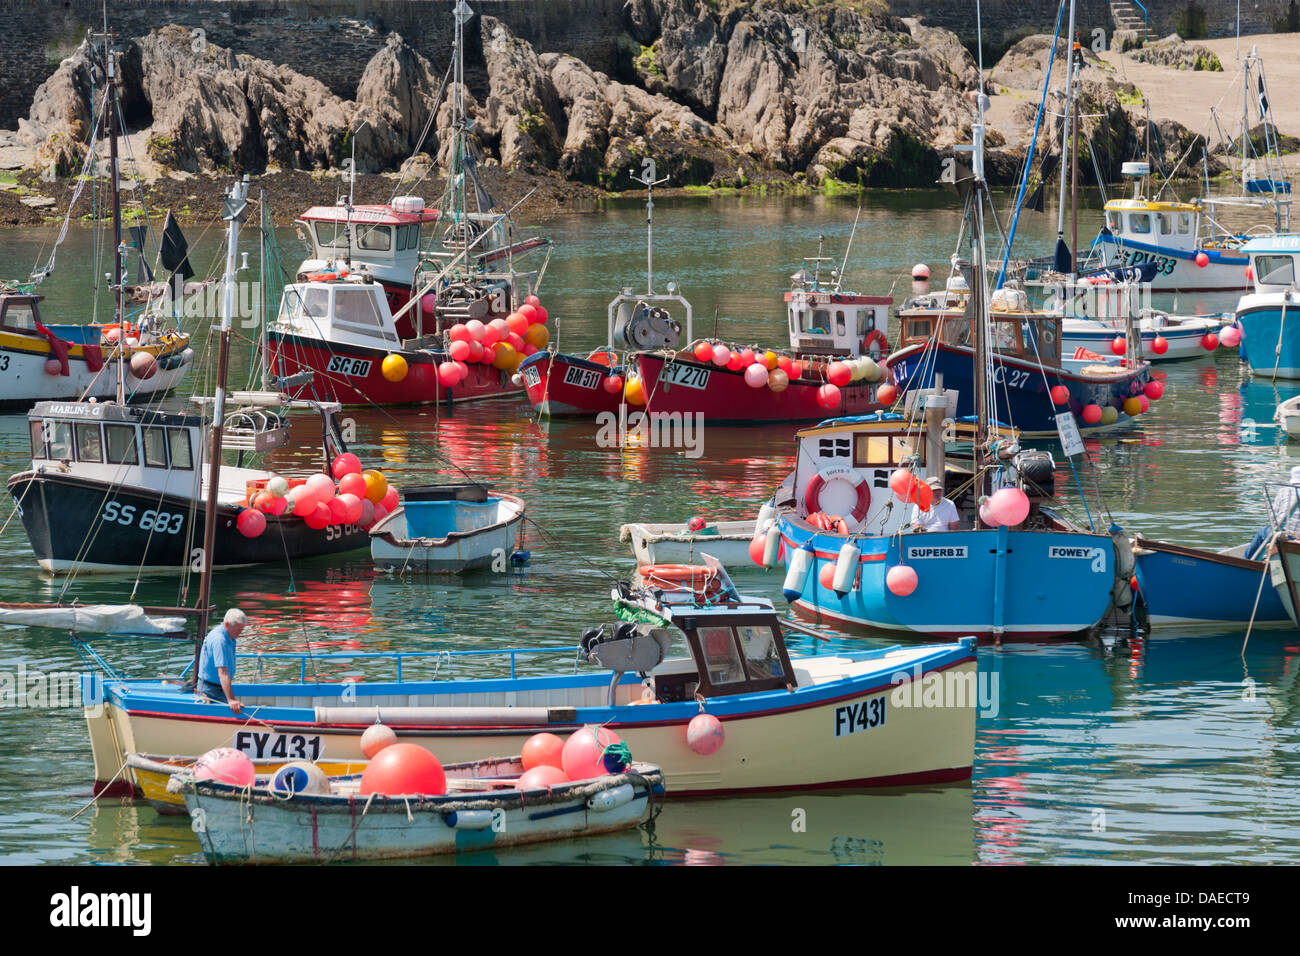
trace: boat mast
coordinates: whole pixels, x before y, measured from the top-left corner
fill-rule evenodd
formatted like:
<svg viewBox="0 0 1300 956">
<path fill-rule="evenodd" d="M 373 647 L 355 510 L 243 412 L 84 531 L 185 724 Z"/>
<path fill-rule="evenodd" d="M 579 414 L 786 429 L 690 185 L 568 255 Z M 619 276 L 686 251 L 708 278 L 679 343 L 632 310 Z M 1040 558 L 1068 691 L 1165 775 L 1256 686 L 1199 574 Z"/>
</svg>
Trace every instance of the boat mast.
<svg viewBox="0 0 1300 956">
<path fill-rule="evenodd" d="M 974 392 L 976 423 L 973 450 L 976 497 L 982 495 L 987 484 L 984 473 L 985 455 L 989 431 L 988 374 L 989 354 L 985 323 L 986 319 L 983 205 L 986 195 L 984 176 L 984 95 L 982 91 L 976 94 L 977 121 L 972 125 L 972 152 L 973 180 L 971 244 L 972 252 L 971 288 L 974 365 Z"/>
<path fill-rule="evenodd" d="M 1071 267 L 1070 274 L 1072 278 L 1077 276 L 1079 269 L 1078 204 L 1079 170 L 1079 140 L 1080 136 L 1077 93 L 1071 97 L 1073 144 L 1071 160 L 1071 212 L 1072 222 Z M 1081 48 L 1077 37 L 1072 37 L 1069 56 L 1074 69 L 1074 58 L 1080 55 Z"/>
<path fill-rule="evenodd" d="M 113 34 L 109 32 L 105 22 L 105 65 L 107 89 L 107 121 L 109 132 L 110 172 L 114 235 L 113 250 L 113 282 L 115 321 L 118 327 L 117 355 L 118 359 L 117 398 L 118 404 L 125 404 L 125 360 L 126 342 L 124 289 L 123 284 L 125 251 L 122 239 L 122 224 L 117 133 L 118 129 L 118 111 L 115 84 L 115 57 L 112 48 Z"/>
<path fill-rule="evenodd" d="M 1074 62 L 1072 50 L 1068 53 L 1065 101 L 1061 150 L 1063 164 L 1070 162 L 1068 150 L 1071 127 L 1071 113 L 1074 90 Z M 1062 172 L 1058 208 L 1058 239 L 1056 251 L 1056 267 L 1058 271 L 1074 272 L 1072 257 L 1068 270 L 1062 267 L 1069 250 L 1065 248 L 1064 231 L 1066 202 L 1067 172 L 1063 165 Z M 1075 33 L 1075 1 L 1070 0 L 1070 7 L 1067 38 L 1071 44 Z"/>
<path fill-rule="evenodd" d="M 207 491 L 204 515 L 204 540 L 201 555 L 200 592 L 198 602 L 198 624 L 195 637 L 195 678 L 198 679 L 198 660 L 203 640 L 208 630 L 211 599 L 211 584 L 216 527 L 216 515 L 222 455 L 223 426 L 229 358 L 229 346 L 236 290 L 235 279 L 239 227 L 247 213 L 248 180 L 246 176 L 233 184 L 229 195 L 223 202 L 222 218 L 229 223 L 221 322 L 219 329 L 218 366 L 212 419 Z"/>
</svg>

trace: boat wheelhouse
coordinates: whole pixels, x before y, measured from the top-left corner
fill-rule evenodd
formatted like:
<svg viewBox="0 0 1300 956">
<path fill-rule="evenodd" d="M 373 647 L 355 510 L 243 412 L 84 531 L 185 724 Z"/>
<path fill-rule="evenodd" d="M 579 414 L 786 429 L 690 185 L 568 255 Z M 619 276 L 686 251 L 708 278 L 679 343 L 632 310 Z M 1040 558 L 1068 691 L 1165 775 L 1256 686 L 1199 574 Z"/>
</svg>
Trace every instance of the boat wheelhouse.
<svg viewBox="0 0 1300 956">
<path fill-rule="evenodd" d="M 373 668 L 386 658 L 399 668 L 396 681 L 339 681 L 323 662 L 347 659 L 351 654 L 259 654 L 259 665 L 280 675 L 288 664 L 299 680 L 248 681 L 251 655 L 239 655 L 234 687 L 244 711 L 196 697 L 174 681 L 130 681 L 109 670 L 85 699 L 105 702 L 86 712 L 95 763 L 95 791 L 128 792 L 136 785 L 127 762 L 130 753 L 196 756 L 216 747 L 233 745 L 257 759 L 277 753 L 337 761 L 361 759 L 360 734 L 378 719 L 395 730 L 399 740 L 423 745 L 446 763 L 472 759 L 486 747 L 515 752 L 536 732 L 566 733 L 592 723 L 611 727 L 628 744 L 635 758 L 660 765 L 675 795 L 918 784 L 970 778 L 974 747 L 976 654 L 973 642 L 828 652 L 792 657 L 785 646 L 785 624 L 768 600 L 740 595 L 719 563 L 708 558 L 695 569 L 650 568 L 612 592 L 619 621 L 584 633 L 581 653 L 599 670 L 573 673 L 573 646 L 502 651 L 510 660 L 509 676 L 482 679 L 403 680 L 422 659 L 454 663 L 466 651 L 362 655 Z M 685 726 L 703 711 L 719 719 L 726 740 L 714 753 L 698 753 L 687 744 Z M 521 654 L 550 654 L 569 664 L 550 676 L 514 677 L 514 659 Z M 78 640 L 76 646 L 101 671 L 107 664 Z M 250 716 L 258 721 L 258 733 L 245 732 Z"/>
<path fill-rule="evenodd" d="M 1296 320 L 1300 315 L 1300 294 L 1297 290 L 1297 277 L 1300 273 L 1300 234 L 1257 237 L 1244 244 L 1243 250 L 1249 257 L 1254 289 L 1239 300 L 1236 310 L 1236 320 L 1242 331 L 1241 352 L 1253 375 L 1270 378 L 1300 379 L 1300 324 Z"/>
<path fill-rule="evenodd" d="M 91 401 L 39 403 L 28 415 L 32 467 L 11 477 L 7 483 L 41 568 L 50 573 L 139 571 L 143 570 L 184 571 L 203 542 L 203 504 L 208 494 L 206 439 L 211 422 L 208 416 Z M 214 566 L 233 567 L 335 553 L 365 546 L 369 536 L 355 526 L 333 526 L 314 531 L 299 518 L 266 515 L 268 530 L 258 537 L 247 538 L 236 529 L 236 518 L 273 472 L 222 463 L 218 485 Z M 313 408 L 324 416 L 327 433 L 339 406 L 292 402 L 277 393 L 235 392 L 224 430 L 224 448 L 244 454 L 271 450 L 288 442 L 288 409 Z"/>
</svg>

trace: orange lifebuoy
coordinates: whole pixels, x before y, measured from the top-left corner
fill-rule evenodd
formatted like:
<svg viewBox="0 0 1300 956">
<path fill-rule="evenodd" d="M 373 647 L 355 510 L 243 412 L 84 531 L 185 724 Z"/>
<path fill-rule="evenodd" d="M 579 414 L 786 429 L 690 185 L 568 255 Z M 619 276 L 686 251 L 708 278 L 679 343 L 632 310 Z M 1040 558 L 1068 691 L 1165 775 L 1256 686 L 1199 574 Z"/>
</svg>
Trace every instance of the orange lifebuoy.
<svg viewBox="0 0 1300 956">
<path fill-rule="evenodd" d="M 806 519 L 812 525 L 820 530 L 834 532 L 845 535 L 849 534 L 848 524 L 843 517 L 836 515 L 829 515 L 821 511 L 816 511 L 808 515 Z"/>
<path fill-rule="evenodd" d="M 714 569 L 699 565 L 648 565 L 640 568 L 638 572 L 647 583 L 675 589 L 688 589 L 698 594 L 716 593 L 721 591 L 722 587 L 720 577 Z"/>
<path fill-rule="evenodd" d="M 810 514 L 821 511 L 819 499 L 821 493 L 828 482 L 841 479 L 856 487 L 857 501 L 851 514 L 854 521 L 859 524 L 866 518 L 870 507 L 870 490 L 864 476 L 851 468 L 843 467 L 825 469 L 814 476 L 807 485 L 804 498 L 806 508 Z"/>
<path fill-rule="evenodd" d="M 870 354 L 872 345 L 878 343 L 880 352 L 877 354 L 886 355 L 890 352 L 886 334 L 879 329 L 872 329 L 864 338 L 862 342 L 861 349 L 862 355 Z"/>
</svg>

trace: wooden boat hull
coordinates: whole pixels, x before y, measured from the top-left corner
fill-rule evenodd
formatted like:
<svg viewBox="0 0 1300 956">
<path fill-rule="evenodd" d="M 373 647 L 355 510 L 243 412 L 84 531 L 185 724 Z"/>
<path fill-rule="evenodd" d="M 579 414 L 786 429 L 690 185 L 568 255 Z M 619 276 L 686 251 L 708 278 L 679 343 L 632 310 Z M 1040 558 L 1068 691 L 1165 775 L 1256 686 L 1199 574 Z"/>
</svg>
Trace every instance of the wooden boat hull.
<svg viewBox="0 0 1300 956">
<path fill-rule="evenodd" d="M 742 570 L 752 563 L 749 554 L 749 545 L 755 533 L 755 520 L 714 522 L 706 528 L 714 533 L 692 533 L 681 523 L 647 524 L 626 524 L 620 528 L 620 541 L 631 541 L 633 553 L 639 566 L 659 564 L 699 564 L 701 554 L 706 553 L 716 558 L 731 571 Z"/>
<path fill-rule="evenodd" d="M 543 789 L 489 793 L 458 793 L 435 797 L 384 797 L 296 795 L 286 799 L 209 780 L 184 785 L 185 805 L 196 823 L 194 829 L 207 860 L 214 864 L 295 863 L 411 858 L 479 850 L 493 850 L 554 840 L 592 836 L 631 828 L 650 815 L 665 789 L 664 774 L 651 765 L 636 763 L 625 773 Z"/>
<path fill-rule="evenodd" d="M 628 744 L 634 757 L 661 766 L 675 794 L 700 795 L 755 791 L 922 784 L 970 778 L 974 747 L 976 659 L 973 640 L 955 644 L 887 649 L 796 659 L 794 668 L 808 677 L 794 689 L 709 699 L 706 709 L 723 721 L 725 744 L 713 755 L 696 754 L 686 744 L 684 728 L 701 709 L 696 700 L 642 703 L 640 677 L 628 673 L 619 685 L 615 706 L 607 705 L 609 680 L 607 673 L 514 679 L 356 684 L 235 685 L 245 709 L 237 716 L 224 705 L 200 701 L 173 685 L 108 681 L 83 688 L 84 700 L 102 702 L 86 711 L 95 766 L 95 792 L 129 793 L 138 788 L 125 762 L 129 753 L 201 754 L 215 747 L 234 745 L 258 758 L 277 745 L 285 757 L 343 761 L 361 759 L 360 735 L 379 716 L 404 740 L 427 747 L 445 763 L 470 761 L 485 751 L 518 752 L 534 732 L 568 733 L 586 724 L 609 724 Z M 941 695 L 923 703 L 913 688 L 938 684 Z"/>
<path fill-rule="evenodd" d="M 36 334 L 0 331 L 0 409 L 28 408 L 40 401 L 51 400 L 77 401 L 85 393 L 87 398 L 112 399 L 116 397 L 118 381 L 118 365 L 111 347 L 101 348 L 103 367 L 93 372 L 87 362 L 85 345 L 73 343 L 68 350 L 68 375 L 50 375 L 44 367 L 53 356 L 48 340 Z M 176 334 L 159 343 L 137 347 L 130 352 L 144 351 L 156 356 L 156 372 L 148 379 L 137 378 L 126 368 L 125 391 L 130 401 L 157 397 L 181 385 L 192 364 L 192 352 L 187 355 L 188 337 Z M 57 335 L 85 334 L 83 327 L 53 326 L 50 330 Z"/>
<path fill-rule="evenodd" d="M 1151 624 L 1246 625 L 1253 619 L 1257 625 L 1286 623 L 1288 615 L 1277 593 L 1265 578 L 1265 564 L 1230 555 L 1157 542 L 1138 536 L 1134 546 L 1139 592 L 1147 607 Z"/>
<path fill-rule="evenodd" d="M 644 406 L 628 405 L 628 413 L 641 412 L 665 415 L 703 415 L 708 423 L 727 425 L 755 425 L 819 421 L 832 414 L 847 415 L 864 414 L 882 408 L 875 396 L 879 383 L 854 382 L 840 388 L 841 405 L 829 410 L 817 403 L 817 393 L 824 380 L 796 379 L 780 394 L 766 387 L 754 388 L 745 383 L 744 373 L 687 358 L 684 353 L 671 358 L 671 373 L 663 373 L 671 353 L 645 352 L 632 356 L 649 398 Z M 622 392 L 608 393 L 603 389 L 603 379 L 613 371 L 626 376 L 626 368 L 612 368 L 577 356 L 541 352 L 525 360 L 520 367 L 531 404 L 543 414 L 553 417 L 593 417 L 601 413 L 618 414 Z"/>
<path fill-rule="evenodd" d="M 506 571 L 511 553 L 515 550 L 525 515 L 525 503 L 514 495 L 497 494 L 489 497 L 487 504 L 463 502 L 435 502 L 439 505 L 457 506 L 458 516 L 456 529 L 434 537 L 412 537 L 408 527 L 408 511 L 428 503 L 408 502 L 370 528 L 371 553 L 376 566 L 382 570 L 410 570 L 451 573 L 493 568 Z"/>
<path fill-rule="evenodd" d="M 165 815 L 183 815 L 187 812 L 183 795 L 177 790 L 169 790 L 168 784 L 176 773 L 193 763 L 192 758 L 162 757 L 146 757 L 132 754 L 128 759 L 132 774 L 141 796 L 159 813 Z M 334 776 L 358 773 L 364 770 L 365 765 L 363 761 L 320 761 L 316 763 L 326 775 Z M 255 762 L 259 783 L 264 785 L 276 771 L 289 761 L 281 760 L 260 760 Z"/>
<path fill-rule="evenodd" d="M 184 571 L 191 563 L 193 549 L 203 544 L 204 508 L 191 499 L 144 488 L 121 485 L 108 489 L 101 483 L 47 470 L 17 474 L 7 482 L 41 568 L 51 573 L 84 572 Z M 246 538 L 235 526 L 241 506 L 218 505 L 214 568 L 238 567 L 340 553 L 366 546 L 369 534 L 355 524 L 312 530 L 300 518 L 267 516 L 267 528 L 258 538 Z"/>
<path fill-rule="evenodd" d="M 1275 536 L 1273 543 L 1274 551 L 1268 557 L 1270 581 L 1292 625 L 1297 626 L 1297 609 L 1300 605 L 1300 543 L 1280 534 Z"/>
<path fill-rule="evenodd" d="M 886 538 L 856 537 L 852 540 L 861 549 L 855 589 L 840 595 L 820 582 L 820 571 L 827 563 L 834 564 L 848 537 L 819 530 L 783 512 L 779 518 L 787 569 L 796 550 L 810 541 L 815 557 L 803 582 L 794 588 L 791 604 L 816 616 L 878 630 L 905 631 L 932 636 L 972 634 L 984 639 L 1031 639 L 1062 636 L 1092 629 L 1110 609 L 1115 581 L 1114 541 L 1108 535 L 1057 531 L 1014 531 L 1004 528 L 973 531 L 947 531 L 896 535 Z M 917 572 L 918 587 L 906 596 L 895 595 L 886 587 L 886 571 L 905 562 Z"/>
<path fill-rule="evenodd" d="M 438 364 L 451 359 L 444 351 L 377 348 L 313 338 L 272 328 L 267 333 L 269 361 L 273 374 L 283 379 L 304 371 L 313 371 L 313 379 L 303 392 L 312 397 L 345 405 L 412 405 L 442 402 L 447 403 L 521 398 L 525 389 L 512 383 L 510 373 L 479 363 L 469 365 L 469 376 L 453 388 L 442 388 L 437 375 Z M 407 362 L 408 372 L 400 382 L 389 381 L 382 373 L 382 361 L 390 354 L 400 355 Z"/>
<path fill-rule="evenodd" d="M 1049 394 L 1052 387 L 1063 384 L 1070 392 L 1068 409 L 1074 413 L 1081 431 L 1094 431 L 1109 427 L 1125 427 L 1133 421 L 1122 409 L 1124 399 L 1139 395 L 1150 378 L 1149 365 L 1130 368 L 1115 367 L 1111 372 L 1085 373 L 1086 363 L 1073 363 L 1080 368 L 1043 369 L 1036 363 L 1016 357 L 995 354 L 993 366 L 999 402 L 998 417 L 1010 417 L 1009 423 L 1027 436 L 1057 436 L 1056 415 L 1067 408 L 1055 405 Z M 974 387 L 971 348 L 938 344 L 929 350 L 923 345 L 911 345 L 891 355 L 888 362 L 903 391 L 933 388 L 935 375 L 942 374 L 945 388 L 958 390 L 957 416 L 974 415 Z M 1112 426 L 1088 426 L 1081 421 L 1082 408 L 1090 404 L 1117 409 L 1117 420 Z"/>
<path fill-rule="evenodd" d="M 1252 374 L 1267 378 L 1300 379 L 1300 298 L 1286 293 L 1268 293 L 1242 297 L 1235 317 L 1242 331 L 1241 354 L 1249 366 Z"/>
<path fill-rule="evenodd" d="M 1155 261 L 1159 266 L 1150 284 L 1153 293 L 1215 292 L 1245 292 L 1252 286 L 1244 274 L 1250 258 L 1243 253 L 1210 248 L 1185 250 L 1119 237 L 1104 231 L 1095 241 L 1105 267 L 1136 266 Z M 1199 251 L 1205 251 L 1209 261 L 1205 267 L 1198 266 L 1195 259 Z"/>
</svg>

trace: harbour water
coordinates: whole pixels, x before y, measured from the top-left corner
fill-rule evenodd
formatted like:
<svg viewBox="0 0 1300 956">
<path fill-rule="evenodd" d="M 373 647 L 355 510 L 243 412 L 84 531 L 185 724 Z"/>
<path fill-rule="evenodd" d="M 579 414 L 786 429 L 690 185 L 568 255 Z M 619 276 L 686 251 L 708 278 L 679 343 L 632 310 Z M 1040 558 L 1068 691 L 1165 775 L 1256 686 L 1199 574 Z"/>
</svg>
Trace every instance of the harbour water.
<svg viewBox="0 0 1300 956">
<path fill-rule="evenodd" d="M 993 701 L 979 721 L 973 781 L 943 787 L 667 803 L 653 830 L 444 862 L 953 864 L 1039 862 L 1208 863 L 1300 863 L 1300 690 L 1300 637 L 1292 628 L 1222 633 L 1173 628 L 1131 642 L 1061 641 L 979 649 L 981 678 Z M 707 428 L 700 457 L 672 448 L 601 448 L 595 423 L 539 423 L 522 401 L 454 409 L 354 409 L 354 451 L 400 486 L 469 474 L 526 498 L 533 521 L 522 544 L 533 556 L 526 568 L 462 579 L 375 573 L 366 554 L 218 573 L 213 598 L 250 614 L 241 651 L 422 650 L 574 646 L 581 628 L 610 620 L 610 577 L 630 573 L 633 561 L 617 530 L 624 522 L 750 517 L 792 464 L 793 429 Z M 1069 510 L 1083 519 L 1076 482 L 1087 488 L 1092 520 L 1186 545 L 1224 547 L 1247 539 L 1267 517 L 1263 482 L 1284 480 L 1295 456 L 1271 422 L 1274 406 L 1300 389 L 1250 381 L 1233 354 L 1221 353 L 1159 368 L 1168 391 L 1133 431 L 1087 441 L 1086 459 L 1058 472 Z M 781 345 L 786 279 L 826 234 L 828 255 L 842 255 L 854 215 L 854 200 L 748 197 L 656 200 L 655 284 L 676 281 L 695 306 L 696 335 L 717 334 L 739 341 Z M 200 863 L 203 859 L 187 819 L 158 817 L 148 806 L 108 799 L 88 808 L 91 765 L 84 720 L 76 707 L 0 708 L 0 863 Z M 541 224 L 557 244 L 542 294 L 560 349 L 580 351 L 604 344 L 605 305 L 621 285 L 644 287 L 645 253 L 641 199 Z M 954 248 L 961 210 L 949 193 L 868 193 L 848 264 L 846 286 L 868 293 L 906 296 L 910 265 L 925 260 L 942 277 Z M 162 605 L 197 596 L 176 575 L 43 577 L 20 525 L 7 504 L 0 533 L 0 600 L 45 602 L 65 592 L 84 602 L 126 599 Z M 93 245 L 89 230 L 74 230 L 59 256 L 59 272 L 42 287 L 46 322 L 88 319 Z M 65 633 L 11 627 L 0 629 L 0 674 L 83 671 Z M 106 640 L 104 654 L 137 675 L 180 670 L 189 646 Z M 11 231 L 0 240 L 0 276 L 26 275 L 56 231 L 43 228 Z M 25 416 L 0 415 L 0 469 L 11 475 L 30 461 Z M 219 270 L 219 230 L 190 229 L 199 276 Z M 1054 238 L 1054 217 L 1030 216 L 1025 251 L 1048 251 Z M 736 574 L 741 588 L 780 600 L 780 577 L 743 569 Z M 271 467 L 309 466 L 314 429 L 305 427 L 302 447 L 273 453 Z M 204 390 L 203 321 L 192 329 L 200 359 L 184 391 Z M 460 677 L 502 672 L 505 660 L 455 666 Z M 279 235 L 290 272 L 303 249 L 289 229 Z M 240 340 L 232 382 L 246 380 L 251 344 Z M 826 646 L 791 634 L 794 652 L 823 653 Z M 845 646 L 892 644 L 884 638 L 843 635 Z M 553 659 L 521 660 L 521 671 L 555 668 Z M 256 270 L 254 232 L 244 242 Z"/>
</svg>

